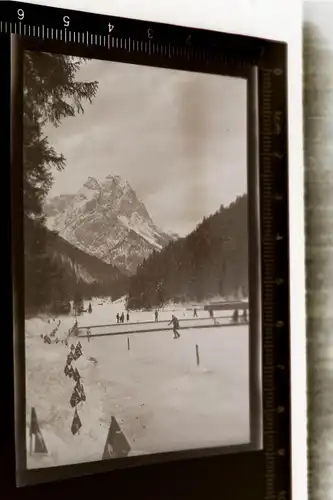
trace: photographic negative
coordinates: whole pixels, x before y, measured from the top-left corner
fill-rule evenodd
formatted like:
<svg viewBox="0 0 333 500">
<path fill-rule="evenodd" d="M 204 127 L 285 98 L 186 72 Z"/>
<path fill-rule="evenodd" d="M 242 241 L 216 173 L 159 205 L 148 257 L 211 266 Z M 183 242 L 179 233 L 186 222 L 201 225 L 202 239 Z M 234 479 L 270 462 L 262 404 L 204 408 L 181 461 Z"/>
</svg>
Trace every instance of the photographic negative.
<svg viewBox="0 0 333 500">
<path fill-rule="evenodd" d="M 260 448 L 261 417 L 260 412 L 260 277 L 258 170 L 255 140 L 257 129 L 254 71 L 225 64 L 217 71 L 205 72 L 192 66 L 189 72 L 176 67 L 104 59 L 25 47 L 21 54 L 22 103 L 21 146 L 22 217 L 24 286 L 24 327 L 15 331 L 16 338 L 24 339 L 24 359 L 15 359 L 16 366 L 24 367 L 25 389 L 25 435 L 24 458 L 28 471 L 112 459 L 171 457 L 177 452 L 203 454 L 241 452 Z"/>
</svg>

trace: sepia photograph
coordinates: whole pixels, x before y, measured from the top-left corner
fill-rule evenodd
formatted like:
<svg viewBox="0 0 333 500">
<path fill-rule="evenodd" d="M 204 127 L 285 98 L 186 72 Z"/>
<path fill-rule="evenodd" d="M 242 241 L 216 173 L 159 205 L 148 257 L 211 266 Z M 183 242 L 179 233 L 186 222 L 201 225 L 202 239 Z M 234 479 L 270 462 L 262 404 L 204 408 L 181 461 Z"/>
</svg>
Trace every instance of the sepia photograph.
<svg viewBox="0 0 333 500">
<path fill-rule="evenodd" d="M 116 458 L 242 445 L 251 443 L 250 336 L 250 303 L 248 156 L 248 90 L 246 78 L 131 64 L 26 50 L 23 54 L 23 188 L 26 457 L 28 470 Z"/>
</svg>

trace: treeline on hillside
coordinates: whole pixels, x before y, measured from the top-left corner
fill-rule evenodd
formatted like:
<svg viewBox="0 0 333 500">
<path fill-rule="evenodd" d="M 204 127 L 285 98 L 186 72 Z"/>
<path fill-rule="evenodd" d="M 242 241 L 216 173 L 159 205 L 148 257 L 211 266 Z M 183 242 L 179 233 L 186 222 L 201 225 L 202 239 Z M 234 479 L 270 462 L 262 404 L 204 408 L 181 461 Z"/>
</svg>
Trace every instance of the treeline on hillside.
<svg viewBox="0 0 333 500">
<path fill-rule="evenodd" d="M 185 237 L 170 243 L 159 253 L 154 252 L 139 266 L 136 275 L 130 278 L 128 298 L 128 308 L 145 308 L 158 307 L 169 301 L 182 301 L 191 300 L 198 301 L 218 295 L 223 297 L 234 296 L 248 296 L 248 210 L 247 195 L 243 195 L 227 207 L 221 206 L 216 213 L 204 219 L 191 234 Z"/>
<path fill-rule="evenodd" d="M 70 283 L 75 281 L 74 289 L 81 294 L 83 299 L 91 300 L 92 297 L 111 297 L 115 300 L 127 293 L 128 285 L 128 279 L 117 267 L 106 263 L 94 256 L 88 254 L 68 242 L 56 233 L 46 229 L 47 237 L 47 246 L 49 255 L 51 255 L 53 260 L 60 261 L 67 284 L 67 289 L 72 290 L 71 293 L 73 295 L 73 287 Z"/>
<path fill-rule="evenodd" d="M 95 296 L 106 296 L 115 299 L 126 293 L 127 285 L 127 280 L 118 269 L 101 261 L 95 257 L 90 256 L 64 240 L 55 233 L 50 231 L 38 222 L 25 218 L 24 236 L 26 248 L 29 248 L 29 252 L 25 252 L 25 309 L 27 314 L 32 314 L 43 311 L 51 311 L 55 313 L 69 313 L 71 309 L 69 303 L 73 301 L 78 311 L 84 299 L 90 300 Z"/>
</svg>

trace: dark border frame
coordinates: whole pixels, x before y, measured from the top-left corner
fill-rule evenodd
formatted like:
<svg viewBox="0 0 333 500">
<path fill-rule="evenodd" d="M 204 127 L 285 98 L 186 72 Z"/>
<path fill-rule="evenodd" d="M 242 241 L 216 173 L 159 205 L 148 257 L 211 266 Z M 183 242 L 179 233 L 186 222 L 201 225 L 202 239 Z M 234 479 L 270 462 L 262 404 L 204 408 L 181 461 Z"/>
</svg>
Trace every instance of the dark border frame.
<svg viewBox="0 0 333 500">
<path fill-rule="evenodd" d="M 54 41 L 49 41 L 12 35 L 12 153 L 12 209 L 13 269 L 14 325 L 16 408 L 16 446 L 18 486 L 93 473 L 97 471 L 102 471 L 180 459 L 258 450 L 262 442 L 261 435 L 262 428 L 259 359 L 261 336 L 261 319 L 258 315 L 261 307 L 259 207 L 258 172 L 258 114 L 256 98 L 257 86 L 256 69 L 249 65 L 240 66 L 235 63 L 213 64 L 189 60 L 176 62 L 160 55 L 152 56 L 145 53 L 121 53 L 116 49 L 112 51 L 94 47 L 88 48 L 81 45 Z M 177 451 L 78 464 L 38 469 L 26 469 L 26 419 L 25 396 L 26 387 L 24 325 L 24 295 L 22 291 L 22 279 L 24 275 L 23 208 L 23 189 L 22 180 L 23 156 L 22 151 L 23 121 L 23 59 L 25 51 L 34 51 L 65 54 L 96 59 L 179 70 L 239 77 L 247 80 L 247 150 L 249 262 L 249 303 L 250 309 L 249 346 L 250 444 Z"/>
<path fill-rule="evenodd" d="M 263 451 L 189 458 L 109 471 L 91 470 L 89 475 L 63 480 L 57 476 L 52 483 L 41 483 L 21 488 L 16 488 L 15 445 L 14 378 L 12 329 L 13 321 L 13 278 L 10 265 L 2 267 L 2 283 L 4 288 L 2 321 L 4 326 L 1 345 L 4 353 L 0 367 L 2 386 L 1 400 L 3 422 L 0 455 L 2 459 L 1 497 L 12 500 L 30 498 L 59 500 L 59 496 L 80 495 L 91 496 L 102 490 L 115 497 L 155 499 L 183 498 L 218 500 L 222 499 L 255 500 L 266 498 L 288 499 L 291 494 L 290 368 L 289 269 L 289 240 L 288 143 L 287 68 L 288 48 L 286 43 L 261 39 L 255 37 L 214 32 L 204 29 L 171 25 L 16 2 L 0 2 L 0 45 L 3 91 L 0 101 L 1 144 L 2 150 L 2 180 L 4 191 L 0 199 L 3 214 L 7 214 L 2 219 L 3 253 L 8 264 L 13 262 L 10 219 L 11 209 L 10 190 L 5 188 L 11 184 L 9 165 L 10 161 L 10 52 L 11 46 L 10 33 L 19 34 L 25 25 L 34 37 L 42 36 L 38 27 L 49 27 L 56 33 L 64 30 L 63 15 L 71 16 L 71 32 L 88 32 L 96 36 L 107 36 L 107 21 L 117 25 L 115 36 L 147 42 L 147 29 L 154 29 L 154 43 L 170 45 L 175 62 L 194 53 L 206 72 L 207 66 L 204 61 L 221 63 L 232 61 L 240 66 L 258 65 L 258 75 L 260 202 L 262 314 L 262 349 L 261 358 L 263 377 Z M 18 22 L 17 11 L 24 8 L 25 17 L 23 22 Z M 188 45 L 189 35 L 193 41 Z M 282 278 L 278 284 L 276 278 Z"/>
</svg>

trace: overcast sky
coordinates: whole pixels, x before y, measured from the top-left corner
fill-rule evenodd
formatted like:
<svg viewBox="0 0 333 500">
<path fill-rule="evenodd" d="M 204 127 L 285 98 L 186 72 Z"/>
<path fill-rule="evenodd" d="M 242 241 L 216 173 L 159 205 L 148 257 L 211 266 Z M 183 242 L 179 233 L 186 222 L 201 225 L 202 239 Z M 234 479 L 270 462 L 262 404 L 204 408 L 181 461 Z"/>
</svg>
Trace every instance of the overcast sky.
<svg viewBox="0 0 333 500">
<path fill-rule="evenodd" d="M 99 90 L 92 104 L 84 103 L 84 115 L 64 119 L 58 128 L 48 128 L 47 133 L 51 145 L 65 156 L 67 163 L 64 173 L 55 173 L 55 181 L 49 196 L 77 192 L 90 175 L 101 181 L 108 175 L 116 174 L 127 180 L 145 204 L 150 215 L 159 228 L 183 235 L 191 231 L 202 218 L 216 211 L 221 204 L 230 204 L 237 196 L 246 192 L 246 81 L 242 79 L 94 60 L 85 64 L 77 75 L 77 80 L 99 81 Z"/>
</svg>

